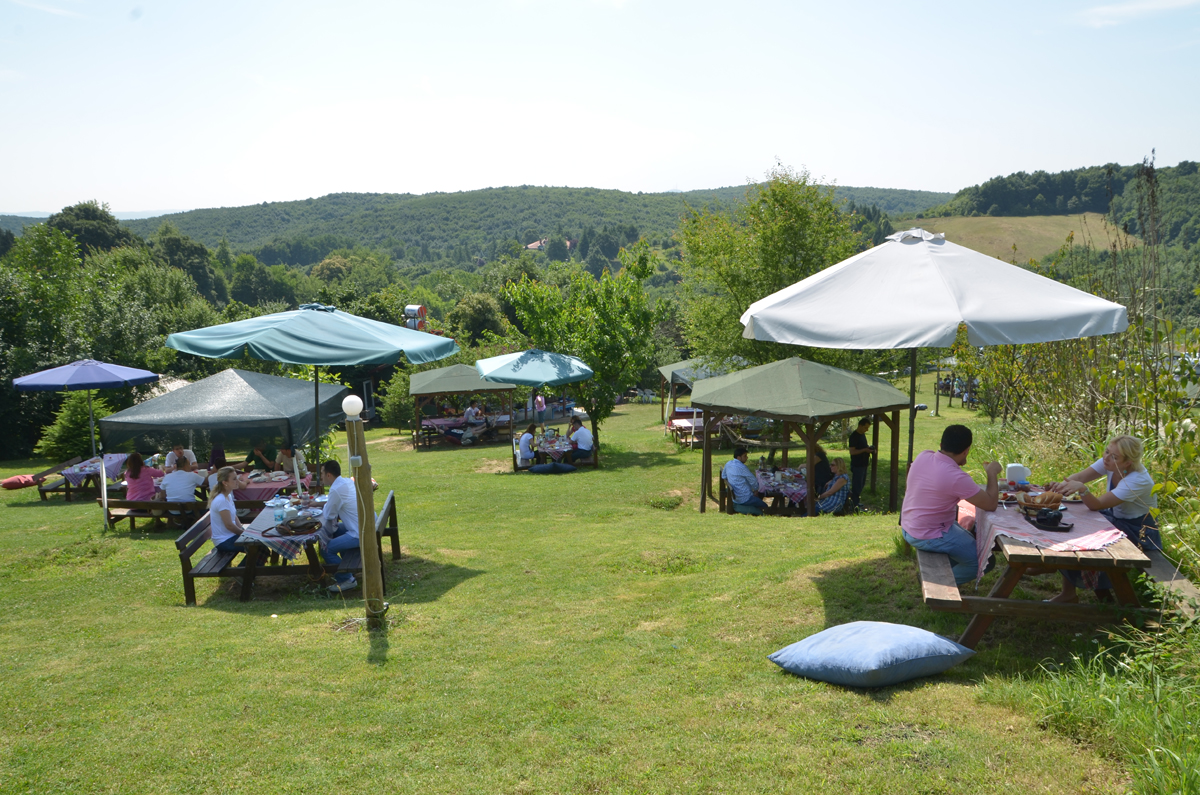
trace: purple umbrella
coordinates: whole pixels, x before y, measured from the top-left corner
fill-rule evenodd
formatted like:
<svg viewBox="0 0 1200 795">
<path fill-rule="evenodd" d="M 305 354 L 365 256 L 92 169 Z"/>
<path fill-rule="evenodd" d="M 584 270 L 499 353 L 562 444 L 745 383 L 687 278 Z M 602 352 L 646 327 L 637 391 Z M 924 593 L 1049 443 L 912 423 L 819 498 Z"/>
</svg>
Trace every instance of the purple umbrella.
<svg viewBox="0 0 1200 795">
<path fill-rule="evenodd" d="M 90 359 L 84 359 L 65 365 L 14 379 L 13 384 L 20 391 L 57 391 L 88 390 L 89 418 L 91 423 L 92 455 L 96 455 L 95 428 L 91 399 L 91 390 L 142 385 L 158 381 L 159 375 L 149 371 L 106 363 Z"/>
</svg>

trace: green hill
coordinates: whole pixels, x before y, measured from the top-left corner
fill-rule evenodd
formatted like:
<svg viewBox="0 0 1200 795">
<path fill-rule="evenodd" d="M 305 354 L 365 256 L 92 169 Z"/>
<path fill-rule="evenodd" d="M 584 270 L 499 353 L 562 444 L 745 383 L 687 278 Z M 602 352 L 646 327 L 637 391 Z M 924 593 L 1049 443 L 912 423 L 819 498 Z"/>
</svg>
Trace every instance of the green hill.
<svg viewBox="0 0 1200 795">
<path fill-rule="evenodd" d="M 0 215 L 0 230 L 5 230 L 13 232 L 16 235 L 20 236 L 25 226 L 40 223 L 46 219 L 42 218 L 35 218 L 26 216 L 6 215 Z"/>
<path fill-rule="evenodd" d="M 586 227 L 633 226 L 642 234 L 657 238 L 671 235 L 686 208 L 738 202 L 745 195 L 745 186 L 683 192 L 643 194 L 601 189 L 520 186 L 455 193 L 407 194 L 332 194 L 321 198 L 230 208 L 206 209 L 125 222 L 125 226 L 146 237 L 167 220 L 174 224 L 180 231 L 213 247 L 224 237 L 237 249 L 250 250 L 274 242 L 333 237 L 344 245 L 357 244 L 395 248 L 422 246 L 440 249 L 463 247 L 474 254 L 493 241 L 515 238 L 524 242 L 561 230 L 574 235 Z M 947 200 L 951 195 L 920 191 L 838 187 L 838 195 L 863 206 L 873 204 L 888 212 L 915 212 Z"/>
</svg>

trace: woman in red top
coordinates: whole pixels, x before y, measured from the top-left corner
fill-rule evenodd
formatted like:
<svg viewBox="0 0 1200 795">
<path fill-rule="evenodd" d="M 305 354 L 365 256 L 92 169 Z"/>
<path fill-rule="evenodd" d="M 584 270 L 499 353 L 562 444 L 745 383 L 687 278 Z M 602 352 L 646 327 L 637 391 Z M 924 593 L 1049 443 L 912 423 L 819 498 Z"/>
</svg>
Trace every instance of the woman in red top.
<svg viewBox="0 0 1200 795">
<path fill-rule="evenodd" d="M 127 458 L 127 467 L 125 475 L 127 486 L 126 499 L 140 501 L 153 500 L 155 492 L 154 478 L 161 478 L 165 473 L 161 470 L 145 466 L 143 459 L 139 453 L 135 452 Z"/>
</svg>

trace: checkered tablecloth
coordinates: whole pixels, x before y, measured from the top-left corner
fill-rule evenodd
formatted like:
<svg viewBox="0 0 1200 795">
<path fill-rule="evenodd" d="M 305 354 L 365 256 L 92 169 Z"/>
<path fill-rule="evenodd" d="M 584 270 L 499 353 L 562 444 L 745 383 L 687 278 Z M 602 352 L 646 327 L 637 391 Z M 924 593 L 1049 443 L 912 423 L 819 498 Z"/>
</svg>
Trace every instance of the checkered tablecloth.
<svg viewBox="0 0 1200 795">
<path fill-rule="evenodd" d="M 100 470 L 100 457 L 95 457 L 77 465 L 64 469 L 62 473 L 65 479 L 74 486 L 80 486 L 86 478 L 98 474 Z M 128 456 L 127 454 L 115 453 L 103 455 L 103 459 L 106 476 L 110 479 L 118 478 L 121 473 L 122 467 Z"/>
<path fill-rule="evenodd" d="M 292 536 L 263 535 L 268 531 L 272 531 L 275 526 L 273 509 L 267 508 L 262 511 L 250 525 L 246 526 L 237 543 L 259 543 L 288 560 L 295 560 L 303 551 L 306 544 L 315 541 L 323 547 L 330 539 L 322 527 L 313 532 Z"/>
<path fill-rule="evenodd" d="M 536 449 L 545 454 L 550 456 L 553 460 L 558 461 L 562 459 L 566 453 L 572 449 L 570 442 L 566 437 L 559 437 L 554 440 L 550 441 L 543 440 L 536 445 Z"/>
<path fill-rule="evenodd" d="M 290 476 L 286 480 L 261 482 L 257 483 L 251 482 L 244 488 L 234 489 L 234 500 L 269 500 L 282 490 L 295 488 L 295 478 Z M 312 475 L 310 474 L 301 479 L 307 489 L 311 486 Z"/>
<path fill-rule="evenodd" d="M 755 471 L 758 482 L 759 492 L 765 495 L 772 495 L 779 494 L 791 501 L 798 503 L 803 502 L 807 495 L 807 484 L 803 479 L 803 473 L 799 470 L 790 470 L 784 470 L 798 479 L 792 483 L 774 483 L 771 472 Z"/>
</svg>

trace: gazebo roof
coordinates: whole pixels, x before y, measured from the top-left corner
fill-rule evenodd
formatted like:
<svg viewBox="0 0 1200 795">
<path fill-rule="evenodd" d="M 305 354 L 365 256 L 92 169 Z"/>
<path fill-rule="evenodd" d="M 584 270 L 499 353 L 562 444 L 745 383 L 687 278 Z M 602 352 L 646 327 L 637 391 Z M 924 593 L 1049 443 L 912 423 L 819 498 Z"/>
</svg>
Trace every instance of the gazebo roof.
<svg viewBox="0 0 1200 795">
<path fill-rule="evenodd" d="M 804 423 L 909 408 L 909 398 L 885 380 L 876 377 L 819 364 L 795 357 L 720 376 L 706 378 L 695 383 L 691 402 L 693 406 L 719 412 L 749 415 Z"/>
<path fill-rule="evenodd" d="M 414 397 L 420 396 L 456 394 L 468 394 L 510 391 L 516 389 L 516 385 L 507 383 L 490 382 L 482 379 L 474 366 L 459 364 L 433 370 L 416 373 L 411 376 L 409 394 Z"/>
<path fill-rule="evenodd" d="M 693 358 L 657 368 L 664 379 L 669 383 L 681 384 L 691 389 L 696 381 L 726 374 L 726 370 L 705 365 L 703 358 Z M 746 364 L 743 360 L 740 364 Z"/>
</svg>

